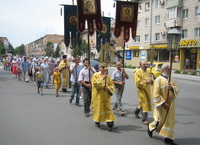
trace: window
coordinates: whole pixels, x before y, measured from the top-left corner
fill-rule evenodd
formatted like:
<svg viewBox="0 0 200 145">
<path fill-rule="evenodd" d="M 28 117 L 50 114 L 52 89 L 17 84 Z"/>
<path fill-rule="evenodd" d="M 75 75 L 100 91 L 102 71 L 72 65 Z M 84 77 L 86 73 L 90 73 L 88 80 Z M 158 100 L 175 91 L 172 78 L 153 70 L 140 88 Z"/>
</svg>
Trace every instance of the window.
<svg viewBox="0 0 200 145">
<path fill-rule="evenodd" d="M 149 34 L 145 34 L 145 42 L 149 42 Z"/>
<path fill-rule="evenodd" d="M 148 11 L 150 8 L 150 4 L 151 3 L 147 2 L 145 4 L 145 11 Z"/>
<path fill-rule="evenodd" d="M 140 27 L 141 25 L 141 21 L 139 19 L 137 22 L 137 27 Z"/>
<path fill-rule="evenodd" d="M 171 8 L 167 9 L 166 18 L 169 19 L 176 18 L 178 15 L 177 10 L 178 12 L 178 8 L 176 7 Z"/>
<path fill-rule="evenodd" d="M 138 7 L 138 12 L 141 12 L 142 8 L 141 4 L 139 4 Z"/>
<path fill-rule="evenodd" d="M 139 50 L 133 50 L 133 57 L 139 57 Z"/>
<path fill-rule="evenodd" d="M 195 28 L 195 37 L 200 37 L 200 28 Z"/>
<path fill-rule="evenodd" d="M 155 41 L 160 41 L 160 33 L 155 33 Z"/>
<path fill-rule="evenodd" d="M 182 31 L 182 38 L 187 38 L 187 29 L 183 30 Z"/>
<path fill-rule="evenodd" d="M 160 2 L 161 3 L 160 1 L 162 0 L 156 0 L 156 7 L 160 7 L 161 6 Z"/>
<path fill-rule="evenodd" d="M 149 19 L 150 18 L 146 18 L 145 21 L 145 26 L 149 26 L 149 22 L 150 24 Z"/>
<path fill-rule="evenodd" d="M 199 10 L 198 6 L 196 6 L 195 9 L 195 16 L 198 16 Z"/>
<path fill-rule="evenodd" d="M 182 11 L 182 17 L 183 19 L 187 19 L 188 17 L 188 9 L 186 9 Z"/>
<path fill-rule="evenodd" d="M 160 16 L 155 16 L 155 24 L 160 24 Z"/>
<path fill-rule="evenodd" d="M 140 42 L 140 35 L 137 35 L 134 40 L 136 42 Z"/>
</svg>

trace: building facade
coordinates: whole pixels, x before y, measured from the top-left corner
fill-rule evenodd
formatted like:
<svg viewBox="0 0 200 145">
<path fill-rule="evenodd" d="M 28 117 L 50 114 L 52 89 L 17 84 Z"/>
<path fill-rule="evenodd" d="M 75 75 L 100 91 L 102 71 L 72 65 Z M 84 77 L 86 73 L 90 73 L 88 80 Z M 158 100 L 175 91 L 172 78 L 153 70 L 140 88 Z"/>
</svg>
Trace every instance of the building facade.
<svg viewBox="0 0 200 145">
<path fill-rule="evenodd" d="M 25 52 L 27 56 L 44 56 L 45 54 L 45 49 L 47 42 L 52 42 L 53 44 L 53 46 L 52 46 L 54 49 L 55 50 L 60 42 L 63 41 L 64 41 L 64 36 L 62 35 L 52 34 L 48 34 L 30 43 L 25 45 Z"/>
<path fill-rule="evenodd" d="M 175 69 L 183 69 L 185 65 L 185 58 L 189 59 L 191 63 L 191 69 L 196 69 L 200 67 L 200 0 L 147 0 L 142 2 L 139 6 L 138 16 L 137 31 L 137 35 L 135 39 L 130 39 L 128 43 L 126 43 L 126 54 L 131 55 L 131 59 L 126 59 L 126 63 L 137 67 L 139 61 L 142 59 L 149 61 L 152 59 L 155 61 L 163 62 L 167 62 L 169 59 L 169 53 L 167 49 L 167 32 L 174 27 L 178 28 L 182 33 L 180 44 L 180 49 L 176 52 L 173 53 L 173 58 L 174 62 L 173 67 Z"/>
</svg>

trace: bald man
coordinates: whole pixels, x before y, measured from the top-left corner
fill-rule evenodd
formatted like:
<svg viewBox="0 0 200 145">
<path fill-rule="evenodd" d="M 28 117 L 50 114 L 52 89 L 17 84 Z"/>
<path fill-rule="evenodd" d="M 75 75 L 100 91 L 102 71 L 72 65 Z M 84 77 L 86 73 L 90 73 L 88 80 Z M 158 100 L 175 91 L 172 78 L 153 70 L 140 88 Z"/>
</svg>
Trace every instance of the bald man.
<svg viewBox="0 0 200 145">
<path fill-rule="evenodd" d="M 138 102 L 139 102 L 138 106 L 137 106 L 135 111 L 134 111 L 136 119 L 137 118 L 139 118 L 139 114 L 141 110 L 142 112 L 143 117 L 142 122 L 145 125 L 149 124 L 148 123 L 148 112 L 152 110 L 150 95 L 150 85 L 154 84 L 153 83 L 153 79 L 150 76 L 150 72 L 147 71 L 147 62 L 143 60 L 141 61 L 140 62 L 140 68 L 135 72 L 134 76 L 136 87 L 138 94 Z"/>
</svg>

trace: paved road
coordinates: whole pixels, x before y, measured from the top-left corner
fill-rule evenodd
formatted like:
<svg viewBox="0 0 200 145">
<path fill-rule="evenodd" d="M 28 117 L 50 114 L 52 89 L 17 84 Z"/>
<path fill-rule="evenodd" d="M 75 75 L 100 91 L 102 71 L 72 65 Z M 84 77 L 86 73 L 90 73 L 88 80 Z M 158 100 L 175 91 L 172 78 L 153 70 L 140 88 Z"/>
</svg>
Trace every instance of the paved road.
<svg viewBox="0 0 200 145">
<path fill-rule="evenodd" d="M 109 132 L 105 123 L 103 123 L 100 129 L 95 127 L 91 116 L 87 119 L 83 113 L 83 107 L 78 107 L 73 104 L 71 106 L 68 102 L 70 93 L 60 93 L 60 97 L 56 98 L 55 95 L 54 89 L 44 89 L 44 97 L 37 94 L 36 88 L 33 83 L 26 83 L 13 78 L 11 74 L 0 69 L 0 145 L 109 145 L 119 145 L 123 144 L 130 145 L 164 145 L 162 137 L 155 133 L 153 139 L 148 137 L 146 131 L 146 127 L 142 124 L 140 119 L 136 119 L 133 117 L 132 110 L 137 106 L 137 96 L 132 78 L 128 81 L 127 80 L 123 101 L 127 113 L 127 117 L 122 117 L 116 114 L 117 119 L 116 124 L 119 128 L 113 132 Z M 200 102 L 199 93 L 200 87 L 198 82 L 190 82 L 183 80 L 177 80 L 181 88 L 180 99 L 177 100 L 177 122 L 175 130 L 175 141 L 182 145 L 196 145 L 200 144 Z M 150 120 L 152 120 L 152 111 L 150 114 Z M 133 76 L 130 72 L 130 79 Z M 111 101 L 114 102 L 114 95 Z"/>
</svg>

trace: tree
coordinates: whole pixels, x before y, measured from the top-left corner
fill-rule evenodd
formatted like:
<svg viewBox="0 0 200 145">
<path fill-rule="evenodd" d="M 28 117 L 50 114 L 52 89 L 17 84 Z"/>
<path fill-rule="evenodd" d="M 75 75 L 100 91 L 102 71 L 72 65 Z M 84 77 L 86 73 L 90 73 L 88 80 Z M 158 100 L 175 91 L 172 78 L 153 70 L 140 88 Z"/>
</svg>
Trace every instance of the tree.
<svg viewBox="0 0 200 145">
<path fill-rule="evenodd" d="M 3 43 L 1 41 L 0 44 L 0 55 L 6 54 L 5 53 L 5 48 Z"/>
<path fill-rule="evenodd" d="M 54 55 L 55 59 L 57 57 L 59 57 L 60 48 L 58 44 L 55 52 L 54 51 Z"/>
<path fill-rule="evenodd" d="M 45 49 L 46 55 L 47 56 L 53 56 L 54 52 L 54 46 L 52 42 L 47 42 Z"/>
<path fill-rule="evenodd" d="M 15 48 L 15 50 L 16 54 L 21 55 L 25 55 L 25 48 L 24 44 L 21 45 Z"/>
<path fill-rule="evenodd" d="M 11 43 L 10 45 L 9 43 L 9 49 L 8 50 L 12 55 L 16 55 L 16 53 L 14 48 Z"/>
<path fill-rule="evenodd" d="M 76 54 L 77 56 L 81 56 L 86 53 L 88 49 L 88 45 L 86 41 L 84 40 L 83 39 L 80 47 L 79 46 L 75 46 L 77 47 L 74 49 L 74 48 L 71 47 L 72 52 L 72 56 L 75 57 L 75 51 L 76 48 Z"/>
</svg>

